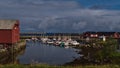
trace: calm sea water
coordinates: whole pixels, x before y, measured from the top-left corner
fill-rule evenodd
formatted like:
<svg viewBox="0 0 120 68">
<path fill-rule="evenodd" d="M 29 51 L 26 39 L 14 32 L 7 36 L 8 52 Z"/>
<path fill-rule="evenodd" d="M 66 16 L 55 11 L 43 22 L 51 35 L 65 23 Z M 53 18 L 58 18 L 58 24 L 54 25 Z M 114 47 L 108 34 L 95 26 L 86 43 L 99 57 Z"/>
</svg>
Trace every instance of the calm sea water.
<svg viewBox="0 0 120 68">
<path fill-rule="evenodd" d="M 71 62 L 75 59 L 80 57 L 79 53 L 78 55 L 76 51 L 78 49 L 75 49 L 71 47 L 72 48 L 69 48 L 65 49 L 67 48 L 52 45 L 44 44 L 39 43 L 41 42 L 37 42 L 29 41 L 31 42 L 27 42 L 26 48 L 24 54 L 18 57 L 20 65 L 21 64 L 25 64 L 36 63 L 40 63 L 52 65 L 62 65 L 66 63 Z"/>
</svg>

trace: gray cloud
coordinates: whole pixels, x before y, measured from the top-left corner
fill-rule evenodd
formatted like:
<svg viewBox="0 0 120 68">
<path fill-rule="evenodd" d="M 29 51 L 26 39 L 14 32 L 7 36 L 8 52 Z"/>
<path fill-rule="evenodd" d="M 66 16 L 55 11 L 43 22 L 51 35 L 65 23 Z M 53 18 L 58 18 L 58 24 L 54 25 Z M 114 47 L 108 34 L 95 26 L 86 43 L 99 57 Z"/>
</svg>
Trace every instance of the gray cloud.
<svg viewBox="0 0 120 68">
<path fill-rule="evenodd" d="M 90 31 L 94 30 L 95 31 L 119 31 L 120 29 L 119 24 L 120 26 L 120 11 L 116 10 L 101 10 L 82 8 L 80 4 L 79 4 L 75 1 L 53 1 L 35 0 L 37 1 L 29 0 L 11 0 L 13 1 L 7 0 L 1 0 L 0 3 L 0 9 L 1 7 L 0 14 L 0 18 L 3 19 L 19 19 L 21 23 L 21 31 L 34 31 L 57 32 L 75 32 Z"/>
</svg>

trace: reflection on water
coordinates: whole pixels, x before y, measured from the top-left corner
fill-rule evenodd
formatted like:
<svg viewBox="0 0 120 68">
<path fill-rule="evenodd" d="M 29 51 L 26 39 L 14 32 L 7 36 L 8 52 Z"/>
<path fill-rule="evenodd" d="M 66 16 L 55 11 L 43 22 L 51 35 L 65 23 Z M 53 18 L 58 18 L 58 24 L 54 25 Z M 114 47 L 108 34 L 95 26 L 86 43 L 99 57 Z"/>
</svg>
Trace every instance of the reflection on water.
<svg viewBox="0 0 120 68">
<path fill-rule="evenodd" d="M 75 52 L 76 50 L 77 49 L 71 48 L 65 49 L 64 47 L 60 47 L 51 45 L 42 44 L 39 42 L 34 42 L 30 41 L 32 42 L 27 42 L 26 49 L 24 54 L 18 57 L 20 65 L 21 64 L 29 64 L 34 62 L 35 63 L 43 63 L 53 65 L 62 65 L 68 62 L 70 62 L 79 57 L 80 55 Z"/>
</svg>

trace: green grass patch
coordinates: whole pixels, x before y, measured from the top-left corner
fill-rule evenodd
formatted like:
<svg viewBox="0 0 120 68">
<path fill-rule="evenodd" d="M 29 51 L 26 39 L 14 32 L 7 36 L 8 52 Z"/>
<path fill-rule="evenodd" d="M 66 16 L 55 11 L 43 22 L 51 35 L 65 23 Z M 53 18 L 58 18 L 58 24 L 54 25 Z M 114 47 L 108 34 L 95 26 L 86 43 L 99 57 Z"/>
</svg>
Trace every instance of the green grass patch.
<svg viewBox="0 0 120 68">
<path fill-rule="evenodd" d="M 79 66 L 52 66 L 40 64 L 36 65 L 16 65 L 12 64 L 14 65 L 0 65 L 0 68 L 120 68 L 120 66 L 118 65 L 93 65 Z"/>
</svg>

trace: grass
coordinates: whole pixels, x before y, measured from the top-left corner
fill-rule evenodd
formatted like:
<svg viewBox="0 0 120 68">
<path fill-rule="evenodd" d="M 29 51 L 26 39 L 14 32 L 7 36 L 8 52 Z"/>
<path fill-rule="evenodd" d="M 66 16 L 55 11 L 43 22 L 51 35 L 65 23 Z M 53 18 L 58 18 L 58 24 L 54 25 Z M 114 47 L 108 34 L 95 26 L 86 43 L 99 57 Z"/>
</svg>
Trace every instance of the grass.
<svg viewBox="0 0 120 68">
<path fill-rule="evenodd" d="M 12 64 L 8 65 L 0 65 L 0 68 L 120 68 L 120 65 L 93 65 L 79 66 L 52 66 L 40 64 L 36 65 L 15 65 L 17 64 L 13 65 L 15 64 Z"/>
</svg>

